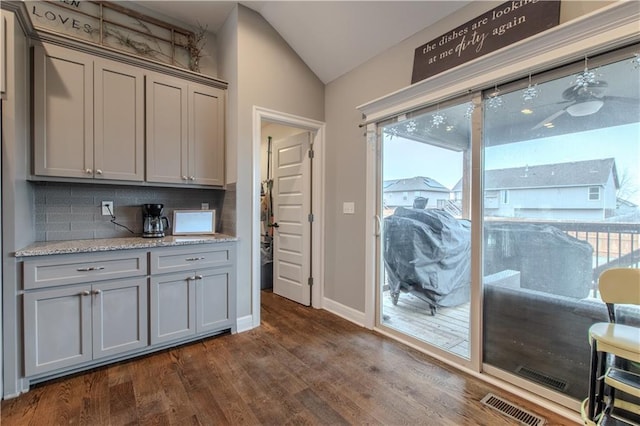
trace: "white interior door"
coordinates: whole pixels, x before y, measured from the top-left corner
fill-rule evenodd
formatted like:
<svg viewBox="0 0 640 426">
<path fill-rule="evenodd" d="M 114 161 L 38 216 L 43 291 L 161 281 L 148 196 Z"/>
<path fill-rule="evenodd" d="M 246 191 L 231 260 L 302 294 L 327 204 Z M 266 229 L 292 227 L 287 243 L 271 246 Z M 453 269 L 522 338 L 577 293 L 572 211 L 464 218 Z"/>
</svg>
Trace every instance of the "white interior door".
<svg viewBox="0 0 640 426">
<path fill-rule="evenodd" d="M 273 291 L 277 294 L 295 301 L 309 307 L 311 300 L 310 274 L 311 246 L 311 225 L 309 218 L 311 211 L 311 159 L 309 155 L 311 134 L 306 132 L 273 142 L 273 202 L 274 220 L 278 225 L 274 230 L 273 260 L 274 264 Z"/>
</svg>

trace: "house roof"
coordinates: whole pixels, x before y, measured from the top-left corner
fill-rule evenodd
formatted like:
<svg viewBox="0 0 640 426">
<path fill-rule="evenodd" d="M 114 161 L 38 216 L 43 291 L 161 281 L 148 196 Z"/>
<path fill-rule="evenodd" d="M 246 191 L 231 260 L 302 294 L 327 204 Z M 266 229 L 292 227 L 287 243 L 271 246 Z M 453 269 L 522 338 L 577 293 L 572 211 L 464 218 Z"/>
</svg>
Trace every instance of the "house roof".
<svg viewBox="0 0 640 426">
<path fill-rule="evenodd" d="M 450 192 L 450 190 L 430 177 L 417 176 L 412 178 L 403 179 L 399 179 L 391 181 L 384 181 L 383 185 L 384 189 L 383 192 L 387 193 L 392 192 L 426 191 L 435 192 Z"/>
<path fill-rule="evenodd" d="M 489 170 L 485 171 L 484 182 L 485 189 L 506 189 L 529 188 L 562 187 L 571 186 L 596 186 L 605 185 L 613 172 L 616 189 L 619 185 L 615 162 L 613 158 L 602 159 L 521 167 L 513 168 Z M 459 191 L 461 186 L 461 180 L 454 186 L 453 191 Z"/>
</svg>

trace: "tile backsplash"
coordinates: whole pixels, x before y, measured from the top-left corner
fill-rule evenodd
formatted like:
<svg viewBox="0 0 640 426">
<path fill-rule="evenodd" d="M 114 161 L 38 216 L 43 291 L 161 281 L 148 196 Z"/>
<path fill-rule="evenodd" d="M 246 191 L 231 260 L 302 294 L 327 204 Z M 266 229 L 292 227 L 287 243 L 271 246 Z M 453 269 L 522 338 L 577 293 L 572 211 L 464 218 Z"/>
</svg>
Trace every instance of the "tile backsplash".
<svg viewBox="0 0 640 426">
<path fill-rule="evenodd" d="M 217 221 L 217 232 L 235 235 L 235 190 L 208 189 L 165 188 L 46 182 L 34 182 L 36 241 L 49 241 L 140 236 L 142 232 L 142 215 L 141 204 L 156 203 L 164 204 L 164 215 L 171 220 L 174 209 L 200 209 L 202 203 L 208 203 L 210 209 L 216 209 Z M 102 201 L 113 201 L 115 219 L 113 224 L 110 216 L 102 216 L 100 207 Z"/>
</svg>

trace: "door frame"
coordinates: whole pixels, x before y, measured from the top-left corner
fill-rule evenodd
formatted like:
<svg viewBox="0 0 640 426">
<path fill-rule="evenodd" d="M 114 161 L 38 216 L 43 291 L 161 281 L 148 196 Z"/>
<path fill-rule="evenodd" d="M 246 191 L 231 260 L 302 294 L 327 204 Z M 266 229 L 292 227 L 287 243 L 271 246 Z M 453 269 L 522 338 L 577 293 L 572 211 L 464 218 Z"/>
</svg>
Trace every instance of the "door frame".
<svg viewBox="0 0 640 426">
<path fill-rule="evenodd" d="M 324 190 L 325 172 L 324 160 L 325 142 L 325 123 L 319 121 L 261 107 L 253 105 L 253 168 L 251 211 L 252 221 L 251 241 L 252 289 L 252 318 L 254 327 L 260 326 L 260 201 L 260 156 L 261 144 L 263 137 L 261 129 L 263 121 L 300 129 L 311 132 L 314 152 L 312 175 L 312 211 L 314 218 L 312 225 L 312 247 L 311 266 L 313 273 L 314 283 L 311 296 L 313 308 L 322 308 L 324 295 L 324 213 L 323 209 L 325 196 Z"/>
</svg>

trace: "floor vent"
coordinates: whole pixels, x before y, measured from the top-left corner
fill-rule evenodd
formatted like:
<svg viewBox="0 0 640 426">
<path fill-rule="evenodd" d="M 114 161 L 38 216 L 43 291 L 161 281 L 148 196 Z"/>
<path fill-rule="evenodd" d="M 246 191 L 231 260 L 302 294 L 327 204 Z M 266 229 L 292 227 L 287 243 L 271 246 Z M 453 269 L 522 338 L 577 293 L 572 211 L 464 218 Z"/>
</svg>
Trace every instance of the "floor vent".
<svg viewBox="0 0 640 426">
<path fill-rule="evenodd" d="M 489 393 L 481 401 L 482 403 L 519 422 L 524 425 L 537 426 L 541 426 L 545 425 L 546 421 L 545 419 L 520 408 L 501 398 Z"/>
<path fill-rule="evenodd" d="M 559 391 L 566 391 L 568 385 L 566 381 L 556 378 L 549 376 L 543 373 L 529 368 L 524 366 L 519 366 L 516 370 L 516 374 L 529 379 L 536 382 Z"/>
</svg>

